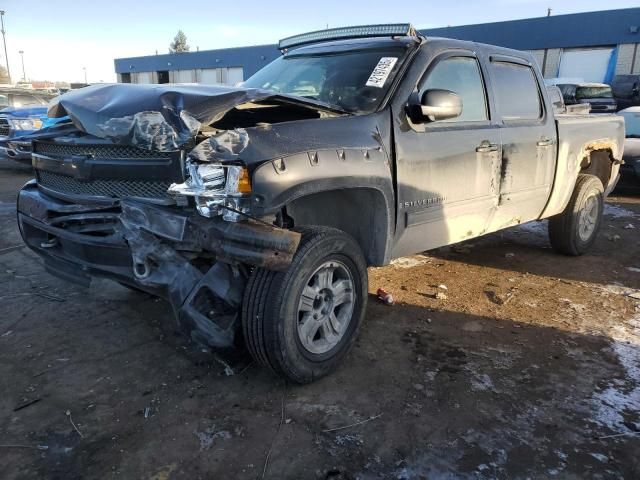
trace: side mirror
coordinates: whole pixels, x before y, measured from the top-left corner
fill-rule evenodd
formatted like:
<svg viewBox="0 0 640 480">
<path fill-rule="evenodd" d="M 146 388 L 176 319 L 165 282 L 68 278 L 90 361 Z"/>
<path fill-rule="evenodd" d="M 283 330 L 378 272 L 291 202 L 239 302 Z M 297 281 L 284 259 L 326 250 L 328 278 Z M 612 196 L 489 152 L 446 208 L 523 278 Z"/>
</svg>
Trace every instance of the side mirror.
<svg viewBox="0 0 640 480">
<path fill-rule="evenodd" d="M 450 119 L 458 117 L 462 114 L 463 106 L 462 99 L 455 93 L 451 91 L 442 89 L 432 89 L 424 91 L 420 103 L 420 109 L 423 117 L 433 122 Z"/>
</svg>

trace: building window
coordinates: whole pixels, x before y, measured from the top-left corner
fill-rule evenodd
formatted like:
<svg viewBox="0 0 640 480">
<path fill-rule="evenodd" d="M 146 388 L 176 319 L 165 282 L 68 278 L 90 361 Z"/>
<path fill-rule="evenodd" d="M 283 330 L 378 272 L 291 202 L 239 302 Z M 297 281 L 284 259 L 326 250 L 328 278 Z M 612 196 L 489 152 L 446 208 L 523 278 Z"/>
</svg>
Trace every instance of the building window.
<svg viewBox="0 0 640 480">
<path fill-rule="evenodd" d="M 169 72 L 167 71 L 157 71 L 158 83 L 160 84 L 164 84 L 169 83 Z"/>
</svg>

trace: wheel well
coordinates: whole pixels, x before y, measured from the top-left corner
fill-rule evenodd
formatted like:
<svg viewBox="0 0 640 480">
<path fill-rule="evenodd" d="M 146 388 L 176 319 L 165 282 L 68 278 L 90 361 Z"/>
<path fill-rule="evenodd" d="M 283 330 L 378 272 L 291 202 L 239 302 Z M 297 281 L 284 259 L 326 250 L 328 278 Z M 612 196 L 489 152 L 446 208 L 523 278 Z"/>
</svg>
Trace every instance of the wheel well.
<svg viewBox="0 0 640 480">
<path fill-rule="evenodd" d="M 368 265 L 384 265 L 389 231 L 389 207 L 386 203 L 383 194 L 372 188 L 353 188 L 320 192 L 299 198 L 289 203 L 286 208 L 287 213 L 293 220 L 295 225 L 319 225 L 337 228 L 351 235 L 359 245 L 364 255 Z"/>
<path fill-rule="evenodd" d="M 579 173 L 594 175 L 600 179 L 605 190 L 609 182 L 611 175 L 613 156 L 611 150 L 592 150 L 583 160 L 581 166 L 581 172 Z"/>
</svg>

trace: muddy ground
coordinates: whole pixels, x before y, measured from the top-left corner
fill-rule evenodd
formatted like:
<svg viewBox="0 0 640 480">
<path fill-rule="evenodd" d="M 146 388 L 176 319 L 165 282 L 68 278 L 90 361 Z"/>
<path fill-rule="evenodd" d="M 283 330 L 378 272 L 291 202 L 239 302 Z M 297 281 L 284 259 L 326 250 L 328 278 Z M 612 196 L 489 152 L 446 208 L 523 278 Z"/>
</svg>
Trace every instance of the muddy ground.
<svg viewBox="0 0 640 480">
<path fill-rule="evenodd" d="M 391 267 L 370 270 L 370 293 L 382 286 L 396 297 L 396 306 L 386 306 L 372 296 L 360 339 L 340 371 L 308 387 L 288 385 L 252 363 L 230 376 L 224 366 L 177 336 L 168 303 L 106 281 L 97 281 L 87 290 L 46 275 L 36 255 L 22 247 L 15 223 L 15 194 L 30 172 L 8 168 L 4 163 L 0 175 L 0 475 L 7 479 L 56 478 L 196 479 L 203 478 L 335 479 L 546 478 L 640 479 L 640 297 L 633 299 L 640 288 L 640 196 L 611 197 L 602 232 L 592 253 L 578 259 L 559 256 L 550 251 L 544 224 L 535 224 L 395 262 Z"/>
</svg>

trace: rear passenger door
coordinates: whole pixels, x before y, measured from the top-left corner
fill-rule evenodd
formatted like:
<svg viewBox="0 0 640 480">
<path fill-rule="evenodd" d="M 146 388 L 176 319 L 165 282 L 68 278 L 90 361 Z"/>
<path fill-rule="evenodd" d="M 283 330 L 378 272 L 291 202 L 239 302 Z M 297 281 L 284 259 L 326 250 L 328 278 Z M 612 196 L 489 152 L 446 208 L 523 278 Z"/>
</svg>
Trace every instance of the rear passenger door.
<svg viewBox="0 0 640 480">
<path fill-rule="evenodd" d="M 520 223 L 539 218 L 548 200 L 554 177 L 556 162 L 557 135 L 553 113 L 547 110 L 543 95 L 542 79 L 530 63 L 523 59 L 500 55 L 491 55 L 488 60 L 488 67 L 500 130 L 502 150 L 498 207 L 490 222 L 488 231 L 493 231 Z"/>
</svg>

